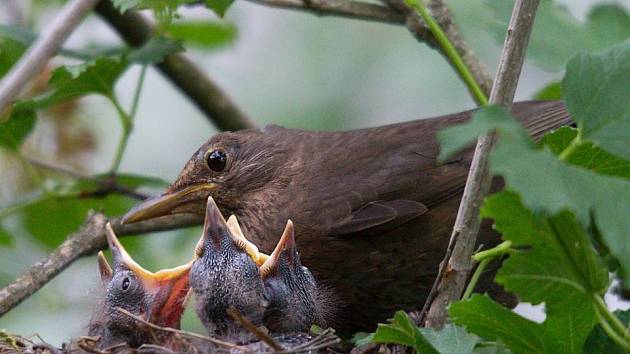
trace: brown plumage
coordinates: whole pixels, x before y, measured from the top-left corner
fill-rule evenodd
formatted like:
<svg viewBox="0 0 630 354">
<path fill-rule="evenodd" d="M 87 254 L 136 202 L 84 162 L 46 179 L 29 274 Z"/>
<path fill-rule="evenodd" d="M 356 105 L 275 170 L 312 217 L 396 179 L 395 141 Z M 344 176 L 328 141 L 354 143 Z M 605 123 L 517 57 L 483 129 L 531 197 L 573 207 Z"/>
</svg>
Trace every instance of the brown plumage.
<svg viewBox="0 0 630 354">
<path fill-rule="evenodd" d="M 203 215 L 206 197 L 211 194 L 225 215 L 236 214 L 247 236 L 265 252 L 272 250 L 288 219 L 294 220 L 302 262 L 307 264 L 319 281 L 332 286 L 345 306 L 333 325 L 341 330 L 373 329 L 376 323 L 385 319 L 398 309 L 417 309 L 422 305 L 432 284 L 449 238 L 472 155 L 472 148 L 442 164 L 435 162 L 440 148 L 435 135 L 441 128 L 470 119 L 470 111 L 435 118 L 344 132 L 316 132 L 269 126 L 263 129 L 221 133 L 212 137 L 195 152 L 176 180 L 163 195 L 140 204 L 126 215 L 126 223 L 168 214 L 190 212 Z M 546 132 L 572 122 L 562 102 L 532 102 L 515 103 L 513 111 L 534 138 L 539 138 Z M 485 224 L 480 237 L 485 244 L 495 244 L 498 236 Z M 488 290 L 490 282 L 482 282 Z"/>
</svg>

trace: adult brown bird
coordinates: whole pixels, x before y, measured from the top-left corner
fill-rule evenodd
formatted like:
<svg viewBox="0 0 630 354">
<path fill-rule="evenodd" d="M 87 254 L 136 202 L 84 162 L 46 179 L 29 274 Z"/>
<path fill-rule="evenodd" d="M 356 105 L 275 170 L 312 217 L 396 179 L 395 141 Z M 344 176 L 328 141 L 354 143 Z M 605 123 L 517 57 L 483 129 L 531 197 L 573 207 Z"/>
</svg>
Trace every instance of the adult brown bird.
<svg viewBox="0 0 630 354">
<path fill-rule="evenodd" d="M 294 220 L 301 257 L 321 283 L 331 285 L 345 305 L 333 325 L 339 330 L 373 329 L 376 323 L 385 319 L 398 309 L 416 309 L 422 305 L 431 287 L 450 236 L 472 156 L 472 148 L 439 165 L 436 160 L 439 150 L 436 134 L 441 128 L 469 120 L 473 110 L 439 117 L 345 132 L 315 132 L 270 126 L 260 129 L 221 133 L 214 135 L 195 152 L 178 177 L 161 196 L 145 201 L 128 212 L 123 221 L 129 223 L 169 214 L 192 213 L 203 215 L 207 196 L 212 195 L 224 215 L 236 214 L 247 236 L 265 252 L 272 250 L 288 219 Z M 572 123 L 564 105 L 561 101 L 531 101 L 514 104 L 512 111 L 536 140 L 547 131 Z M 497 243 L 497 235 L 485 224 L 479 239 L 487 244 Z"/>
</svg>

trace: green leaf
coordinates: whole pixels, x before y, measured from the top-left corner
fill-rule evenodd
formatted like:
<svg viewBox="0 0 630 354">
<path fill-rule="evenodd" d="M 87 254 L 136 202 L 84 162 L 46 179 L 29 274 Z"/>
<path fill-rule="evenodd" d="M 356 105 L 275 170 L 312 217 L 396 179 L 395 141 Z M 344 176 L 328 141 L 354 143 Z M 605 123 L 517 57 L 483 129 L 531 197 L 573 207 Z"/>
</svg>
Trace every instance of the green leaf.
<svg viewBox="0 0 630 354">
<path fill-rule="evenodd" d="M 58 246 L 70 234 L 77 231 L 79 227 L 84 221 L 89 210 L 97 210 L 102 211 L 108 215 L 118 215 L 124 213 L 135 204 L 135 200 L 119 195 L 110 195 L 104 198 L 95 199 L 61 198 L 48 198 L 25 208 L 22 215 L 25 227 L 36 240 L 45 246 L 51 249 Z"/>
<path fill-rule="evenodd" d="M 512 354 L 512 352 L 503 345 L 495 342 L 490 344 L 489 343 L 485 343 L 478 345 L 475 349 L 474 354 Z"/>
<path fill-rule="evenodd" d="M 116 82 L 128 67 L 127 61 L 123 59 L 117 59 L 105 57 L 100 57 L 98 59 L 81 64 L 64 66 L 57 68 L 53 73 L 49 83 L 52 87 L 52 91 L 27 101 L 19 101 L 14 104 L 14 110 L 37 109 L 41 109 L 49 107 L 55 104 L 89 94 L 100 94 L 110 98 L 113 96 L 113 90 Z"/>
<path fill-rule="evenodd" d="M 122 13 L 123 13 L 130 9 L 138 7 L 141 2 L 141 0 L 112 0 L 113 3 L 116 8 Z"/>
<path fill-rule="evenodd" d="M 504 239 L 512 241 L 514 246 L 527 246 L 526 250 L 514 253 L 504 262 L 495 279 L 508 290 L 517 294 L 522 301 L 538 304 L 545 301 L 547 317 L 545 323 L 547 335 L 551 332 L 563 340 L 552 346 L 564 353 L 578 353 L 596 321 L 590 298 L 594 294 L 602 295 L 606 291 L 608 284 L 608 273 L 603 263 L 594 250 L 588 236 L 571 212 L 565 211 L 547 217 L 540 215 L 536 216 L 529 210 L 523 206 L 518 195 L 509 191 L 503 191 L 488 198 L 484 204 L 481 216 L 494 218 L 495 227 L 502 235 Z"/>
<path fill-rule="evenodd" d="M 0 146 L 15 151 L 19 150 L 24 140 L 32 130 L 35 124 L 36 119 L 36 115 L 34 111 L 29 109 L 21 109 L 19 110 L 13 110 L 11 116 L 5 120 L 0 122 Z"/>
<path fill-rule="evenodd" d="M 373 342 L 374 334 L 375 333 L 357 332 L 349 339 L 349 342 L 353 344 L 355 347 L 367 345 Z"/>
<path fill-rule="evenodd" d="M 177 8 L 181 5 L 193 2 L 197 0 L 113 0 L 114 6 L 122 13 L 123 13 L 132 8 L 143 9 L 149 9 L 153 11 L 160 24 L 167 27 L 175 16 Z"/>
<path fill-rule="evenodd" d="M 188 44 L 200 47 L 206 49 L 213 49 L 218 48 L 230 43 L 234 42 L 237 36 L 236 26 L 231 23 L 223 22 L 197 21 L 199 22 L 178 22 L 174 23 L 169 26 L 169 33 L 175 38 L 184 41 Z"/>
<path fill-rule="evenodd" d="M 542 0 L 537 11 L 534 28 L 527 51 L 528 58 L 534 60 L 536 64 L 545 69 L 555 71 L 559 71 L 572 56 L 579 52 L 590 51 L 598 51 L 623 41 L 630 37 L 630 18 L 622 6 L 609 4 L 594 6 L 585 22 L 581 22 L 571 15 L 562 5 L 550 0 Z M 475 22 L 475 25 L 489 32 L 498 43 L 503 43 L 514 1 L 498 0 L 485 0 L 484 2 L 489 11 L 486 17 Z"/>
<path fill-rule="evenodd" d="M 420 328 L 419 330 L 429 343 L 441 354 L 447 354 L 451 353 L 456 354 L 468 354 L 472 353 L 479 339 L 476 335 L 469 333 L 461 327 L 450 324 L 446 324 L 441 330 L 436 330 L 428 328 Z"/>
<path fill-rule="evenodd" d="M 142 46 L 130 52 L 127 59 L 132 62 L 137 62 L 145 64 L 158 63 L 162 62 L 166 56 L 183 50 L 183 47 L 178 43 L 170 39 L 162 37 L 153 37 Z"/>
<path fill-rule="evenodd" d="M 489 106 L 477 110 L 469 122 L 448 127 L 438 132 L 438 139 L 440 143 L 440 152 L 437 160 L 443 161 L 450 156 L 468 146 L 479 136 L 485 135 L 496 129 L 511 133 L 516 136 L 521 135 L 521 141 L 526 142 L 529 138 L 519 125 L 514 123 L 506 109 L 501 106 Z"/>
<path fill-rule="evenodd" d="M 469 331 L 489 340 L 498 341 L 506 346 L 515 354 L 526 353 L 551 353 L 545 338 L 543 325 L 524 318 L 498 304 L 485 295 L 474 294 L 470 299 L 451 304 L 448 311 L 453 322 L 464 327 Z"/>
<path fill-rule="evenodd" d="M 0 224 L 0 247 L 5 247 L 12 246 L 13 244 L 13 238 L 11 234 L 4 228 Z"/>
<path fill-rule="evenodd" d="M 397 311 L 391 324 L 379 324 L 377 330 L 372 339 L 374 343 L 388 343 L 404 345 L 413 348 L 417 353 L 436 354 L 440 354 L 424 336 L 423 336 L 418 327 L 413 324 L 410 319 L 404 311 Z"/>
<path fill-rule="evenodd" d="M 117 181 L 118 183 L 130 188 L 151 187 L 164 188 L 170 184 L 169 182 L 161 178 L 141 175 L 120 173 L 116 175 Z M 96 177 L 102 178 L 106 177 L 106 175 L 97 175 Z"/>
<path fill-rule="evenodd" d="M 204 0 L 204 2 L 208 8 L 215 12 L 219 17 L 224 17 L 225 14 L 228 9 L 234 1 L 235 0 Z"/>
<path fill-rule="evenodd" d="M 590 334 L 584 348 L 584 353 L 593 354 L 624 354 L 626 352 L 610 339 L 603 330 L 600 325 L 597 325 Z M 630 326 L 630 309 L 621 311 L 619 310 L 614 312 L 613 314 L 620 319 L 625 326 Z"/>
<path fill-rule="evenodd" d="M 589 225 L 594 221 L 606 245 L 621 266 L 621 271 L 625 284 L 630 284 L 630 241 L 627 236 L 630 232 L 630 202 L 630 180 L 603 175 L 560 161 L 550 150 L 537 148 L 520 124 L 505 111 L 494 109 L 481 109 L 470 122 L 446 129 L 438 135 L 446 147 L 465 146 L 476 138 L 476 134 L 498 128 L 499 140 L 490 158 L 492 172 L 504 177 L 507 186 L 520 194 L 526 206 L 536 212 L 555 214 L 567 209 L 573 211 L 582 225 Z M 628 134 L 629 130 L 619 134 Z"/>
<path fill-rule="evenodd" d="M 630 40 L 601 53 L 576 55 L 567 65 L 566 74 L 562 83 L 562 89 L 565 94 L 565 99 L 568 109 L 581 131 L 583 139 L 590 139 L 606 150 L 625 159 L 630 160 L 630 115 L 630 44 Z"/>
<path fill-rule="evenodd" d="M 549 84 L 536 93 L 534 97 L 537 100 L 558 100 L 562 99 L 562 91 L 560 82 L 555 81 Z"/>
<path fill-rule="evenodd" d="M 13 40 L 18 42 L 27 47 L 31 45 L 39 35 L 30 29 L 26 27 L 5 25 L 0 24 L 0 35 L 5 36 Z M 94 55 L 89 54 L 63 48 L 60 48 L 58 53 L 64 56 L 71 58 L 75 58 L 85 60 L 89 60 L 94 58 Z"/>
<path fill-rule="evenodd" d="M 14 40 L 7 38 L 0 38 L 0 78 L 4 76 L 17 61 L 21 57 L 25 50 L 25 46 L 18 42 Z"/>
<path fill-rule="evenodd" d="M 571 164 L 583 167 L 599 174 L 622 177 L 630 179 L 630 162 L 617 157 L 596 146 L 592 142 L 582 141 L 569 156 L 566 161 Z M 549 148 L 554 154 L 558 155 L 568 147 L 571 142 L 577 135 L 578 130 L 571 127 L 563 127 L 544 136 L 540 143 L 541 145 Z"/>
</svg>

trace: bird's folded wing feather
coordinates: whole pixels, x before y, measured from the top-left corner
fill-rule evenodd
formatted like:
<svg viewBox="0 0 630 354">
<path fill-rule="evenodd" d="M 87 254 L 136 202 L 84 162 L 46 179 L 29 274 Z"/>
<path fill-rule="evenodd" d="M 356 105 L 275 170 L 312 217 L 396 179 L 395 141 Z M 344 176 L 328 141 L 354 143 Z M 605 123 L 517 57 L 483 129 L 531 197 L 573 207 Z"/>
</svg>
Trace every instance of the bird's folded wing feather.
<svg viewBox="0 0 630 354">
<path fill-rule="evenodd" d="M 389 230 L 417 218 L 440 203 L 460 194 L 463 190 L 473 150 L 469 148 L 440 165 L 436 160 L 439 148 L 435 133 L 446 126 L 465 121 L 472 115 L 469 111 L 435 119 L 429 119 L 343 133 L 328 133 L 324 135 L 314 135 L 315 139 L 304 145 L 306 150 L 321 152 L 317 154 L 308 154 L 311 158 L 306 164 L 305 178 L 300 179 L 302 183 L 289 194 L 299 205 L 299 209 L 307 215 L 312 227 L 319 229 L 331 236 L 370 235 Z M 572 122 L 562 101 L 544 102 L 522 102 L 514 105 L 513 112 L 535 139 L 552 129 Z"/>
<path fill-rule="evenodd" d="M 329 234 L 337 236 L 352 235 L 360 232 L 371 233 L 383 232 L 394 228 L 425 213 L 428 210 L 426 206 L 413 200 L 402 200 L 384 201 L 375 201 L 367 204 L 335 223 L 330 225 Z"/>
</svg>

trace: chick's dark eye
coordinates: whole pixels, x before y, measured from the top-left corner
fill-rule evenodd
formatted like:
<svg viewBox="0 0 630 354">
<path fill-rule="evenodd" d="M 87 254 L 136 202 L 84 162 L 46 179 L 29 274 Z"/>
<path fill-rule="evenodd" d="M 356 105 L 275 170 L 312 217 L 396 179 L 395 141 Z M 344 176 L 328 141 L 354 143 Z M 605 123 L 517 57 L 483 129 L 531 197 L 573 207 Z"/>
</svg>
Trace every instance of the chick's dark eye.
<svg viewBox="0 0 630 354">
<path fill-rule="evenodd" d="M 224 170 L 227 160 L 227 156 L 225 152 L 220 150 L 214 150 L 207 155 L 206 161 L 209 168 L 214 171 L 217 172 Z"/>
<path fill-rule="evenodd" d="M 125 277 L 122 282 L 122 284 L 121 286 L 123 291 L 129 290 L 128 289 L 130 285 L 130 279 L 127 277 Z"/>
</svg>

